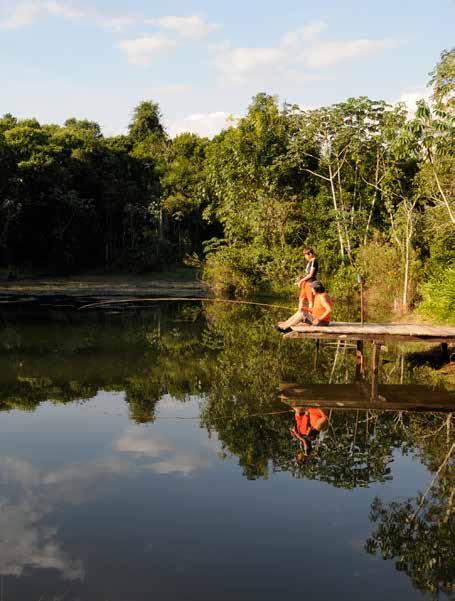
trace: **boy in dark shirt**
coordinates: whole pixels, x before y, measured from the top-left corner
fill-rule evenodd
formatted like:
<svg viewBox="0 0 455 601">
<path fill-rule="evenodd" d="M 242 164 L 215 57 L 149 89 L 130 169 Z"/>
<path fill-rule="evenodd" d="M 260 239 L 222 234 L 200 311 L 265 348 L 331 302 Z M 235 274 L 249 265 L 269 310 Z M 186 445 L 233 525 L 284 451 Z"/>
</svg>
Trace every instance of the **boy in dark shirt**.
<svg viewBox="0 0 455 601">
<path fill-rule="evenodd" d="M 307 300 L 309 309 L 313 308 L 314 294 L 311 284 L 317 279 L 318 269 L 318 262 L 313 250 L 310 246 L 304 249 L 304 255 L 307 262 L 304 276 L 297 281 L 297 285 L 300 287 L 299 302 L 299 310 L 304 309 L 304 301 Z"/>
</svg>

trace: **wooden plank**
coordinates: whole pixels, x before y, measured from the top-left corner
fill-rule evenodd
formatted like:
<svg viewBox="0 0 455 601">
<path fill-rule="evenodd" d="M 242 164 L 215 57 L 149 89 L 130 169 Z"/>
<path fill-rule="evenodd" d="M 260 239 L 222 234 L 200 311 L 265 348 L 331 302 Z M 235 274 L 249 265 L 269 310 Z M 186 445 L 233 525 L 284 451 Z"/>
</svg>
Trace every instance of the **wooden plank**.
<svg viewBox="0 0 455 601">
<path fill-rule="evenodd" d="M 455 395 L 445 390 L 434 390 L 422 385 L 378 385 L 378 396 L 376 400 L 370 399 L 370 386 L 365 382 L 358 382 L 353 384 L 314 384 L 299 386 L 294 383 L 284 383 L 279 385 L 279 399 L 293 406 L 311 406 L 325 408 L 402 410 L 425 411 L 455 411 Z"/>
<path fill-rule="evenodd" d="M 363 324 L 350 322 L 331 322 L 329 326 L 312 326 L 303 324 L 292 327 L 292 331 L 284 336 L 291 338 L 321 338 L 363 340 L 374 340 L 388 338 L 393 338 L 397 340 L 427 340 L 437 342 L 446 342 L 455 341 L 455 327 L 443 326 L 436 326 L 413 324 L 389 324 L 367 323 Z"/>
</svg>

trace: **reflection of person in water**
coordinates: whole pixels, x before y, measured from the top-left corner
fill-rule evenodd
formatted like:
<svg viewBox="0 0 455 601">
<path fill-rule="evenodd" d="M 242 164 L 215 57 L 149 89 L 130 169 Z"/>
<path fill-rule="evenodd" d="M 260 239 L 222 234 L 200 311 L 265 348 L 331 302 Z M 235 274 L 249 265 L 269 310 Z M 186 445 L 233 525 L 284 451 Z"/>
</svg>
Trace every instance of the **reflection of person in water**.
<svg viewBox="0 0 455 601">
<path fill-rule="evenodd" d="M 303 463 L 312 452 L 313 444 L 318 437 L 321 431 L 327 425 L 327 416 L 321 409 L 296 407 L 294 408 L 296 425 L 290 431 L 292 435 L 300 444 L 301 449 L 296 455 L 297 463 Z"/>
</svg>

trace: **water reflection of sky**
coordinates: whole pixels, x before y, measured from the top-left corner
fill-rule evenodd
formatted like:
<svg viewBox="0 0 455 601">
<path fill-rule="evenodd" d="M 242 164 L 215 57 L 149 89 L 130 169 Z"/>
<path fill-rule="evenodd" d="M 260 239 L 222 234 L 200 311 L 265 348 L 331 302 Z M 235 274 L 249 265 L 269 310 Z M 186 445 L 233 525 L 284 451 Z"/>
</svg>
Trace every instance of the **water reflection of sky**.
<svg viewBox="0 0 455 601">
<path fill-rule="evenodd" d="M 274 599 L 285 594 L 302 594 L 311 599 L 347 598 L 354 599 L 413 599 L 421 597 L 404 574 L 397 572 L 392 564 L 366 554 L 362 547 L 372 528 L 367 515 L 375 494 L 384 499 L 412 496 L 426 487 L 430 477 L 421 463 L 396 451 L 392 465 L 393 480 L 347 491 L 316 480 L 296 479 L 286 472 L 270 473 L 267 479 L 246 480 L 235 456 L 221 453 L 221 446 L 214 434 L 210 438 L 197 420 L 158 419 L 155 423 L 135 424 L 130 421 L 122 393 L 101 392 L 89 402 L 65 405 L 43 404 L 33 413 L 15 411 L 0 414 L 0 571 L 4 577 L 4 600 L 12 601 L 45 594 L 50 600 L 66 593 L 66 599 L 132 601 L 150 599 Z M 197 417 L 200 399 L 193 397 L 184 404 L 167 395 L 157 405 L 156 416 Z"/>
</svg>

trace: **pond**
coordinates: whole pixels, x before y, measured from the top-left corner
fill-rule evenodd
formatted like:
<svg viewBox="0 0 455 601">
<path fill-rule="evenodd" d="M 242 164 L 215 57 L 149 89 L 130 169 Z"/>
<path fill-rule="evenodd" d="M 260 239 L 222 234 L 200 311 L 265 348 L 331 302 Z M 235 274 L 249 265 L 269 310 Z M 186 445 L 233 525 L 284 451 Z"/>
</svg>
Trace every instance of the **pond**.
<svg viewBox="0 0 455 601">
<path fill-rule="evenodd" d="M 296 438 L 290 431 L 297 423 L 294 411 L 276 397 L 279 384 L 295 381 L 306 385 L 352 383 L 358 367 L 355 348 L 323 341 L 315 358 L 315 341 L 284 340 L 272 327 L 281 311 L 262 307 L 198 302 L 172 302 L 81 311 L 6 304 L 0 318 L 0 572 L 2 601 L 30 600 L 101 601 L 276 599 L 298 595 L 311 599 L 394 600 L 452 598 L 454 583 L 453 463 L 449 452 L 454 439 L 451 413 L 327 409 L 322 412 L 322 423 Z M 394 384 L 425 384 L 430 392 L 442 385 L 427 369 L 416 368 L 406 355 L 409 347 L 390 345 L 383 354 L 380 382 Z"/>
</svg>

